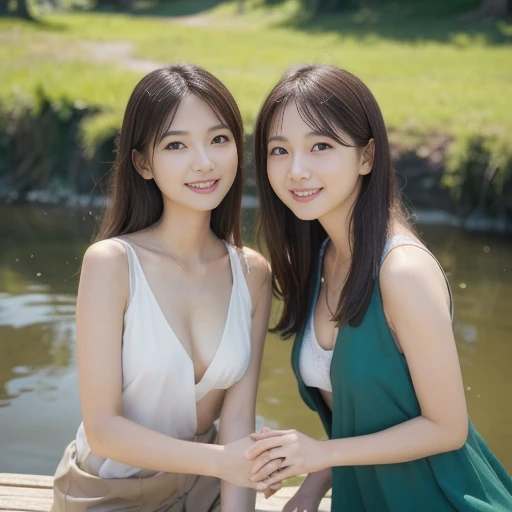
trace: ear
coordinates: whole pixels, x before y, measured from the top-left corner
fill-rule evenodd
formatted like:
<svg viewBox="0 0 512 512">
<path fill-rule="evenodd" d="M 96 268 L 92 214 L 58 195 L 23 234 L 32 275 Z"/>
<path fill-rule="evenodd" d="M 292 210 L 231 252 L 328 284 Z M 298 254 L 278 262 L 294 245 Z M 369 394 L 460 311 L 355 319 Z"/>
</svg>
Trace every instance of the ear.
<svg viewBox="0 0 512 512">
<path fill-rule="evenodd" d="M 134 166 L 137 171 L 141 176 L 143 178 L 147 180 L 153 179 L 153 175 L 146 159 L 139 151 L 133 149 L 131 154 L 132 162 Z"/>
<path fill-rule="evenodd" d="M 373 138 L 371 138 L 367 145 L 362 149 L 361 154 L 361 165 L 359 175 L 366 175 L 370 173 L 373 167 L 375 148 L 375 142 Z"/>
</svg>

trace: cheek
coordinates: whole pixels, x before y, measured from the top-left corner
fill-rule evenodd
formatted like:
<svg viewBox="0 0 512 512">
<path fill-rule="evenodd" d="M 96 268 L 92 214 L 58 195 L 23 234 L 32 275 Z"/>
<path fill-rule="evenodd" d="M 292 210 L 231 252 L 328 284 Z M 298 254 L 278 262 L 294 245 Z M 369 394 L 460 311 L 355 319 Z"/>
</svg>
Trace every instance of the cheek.
<svg viewBox="0 0 512 512">
<path fill-rule="evenodd" d="M 280 182 L 278 170 L 275 165 L 272 165 L 267 163 L 267 177 L 271 186 L 278 195 L 279 193 L 279 188 Z"/>
<path fill-rule="evenodd" d="M 217 157 L 217 161 L 223 171 L 231 173 L 236 174 L 238 165 L 238 152 L 236 146 L 230 147 L 232 148 L 227 148 L 223 151 L 218 153 Z"/>
</svg>

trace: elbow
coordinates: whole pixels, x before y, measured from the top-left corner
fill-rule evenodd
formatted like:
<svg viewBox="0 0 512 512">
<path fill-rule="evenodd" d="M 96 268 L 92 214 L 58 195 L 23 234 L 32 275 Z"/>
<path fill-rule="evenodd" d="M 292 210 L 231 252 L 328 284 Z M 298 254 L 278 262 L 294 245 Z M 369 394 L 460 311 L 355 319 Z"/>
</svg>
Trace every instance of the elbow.
<svg viewBox="0 0 512 512">
<path fill-rule="evenodd" d="M 458 425 L 454 426 L 451 430 L 450 440 L 449 445 L 450 443 L 449 451 L 453 451 L 462 448 L 465 444 L 467 440 L 469 427 L 467 416 L 464 421 L 460 421 Z"/>
<path fill-rule="evenodd" d="M 84 423 L 84 427 L 86 438 L 92 453 L 96 456 L 102 458 L 110 458 L 111 437 L 108 433 L 112 430 L 110 426 L 110 420 L 102 420 L 99 421 Z"/>
<path fill-rule="evenodd" d="M 454 441 L 455 446 L 455 450 L 462 448 L 466 443 L 468 436 L 468 425 L 466 421 L 466 424 L 461 427 Z"/>
</svg>

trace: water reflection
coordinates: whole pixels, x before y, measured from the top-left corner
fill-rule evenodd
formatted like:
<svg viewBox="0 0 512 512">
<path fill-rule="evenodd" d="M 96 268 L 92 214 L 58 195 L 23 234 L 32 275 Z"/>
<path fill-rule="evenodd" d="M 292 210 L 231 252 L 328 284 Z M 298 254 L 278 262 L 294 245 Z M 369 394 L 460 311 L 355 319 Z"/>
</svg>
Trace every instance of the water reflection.
<svg viewBox="0 0 512 512">
<path fill-rule="evenodd" d="M 74 311 L 80 261 L 94 230 L 94 212 L 73 212 L 55 209 L 51 211 L 32 207 L 10 206 L 0 208 L 0 371 L 0 472 L 53 473 L 64 447 L 74 435 L 80 420 L 80 412 L 77 385 L 74 336 Z M 512 419 L 512 410 L 509 405 L 512 318 L 511 312 L 512 296 L 512 243 L 490 236 L 470 236 L 453 228 L 423 227 L 423 236 L 448 272 L 455 296 L 456 315 L 454 324 L 470 413 L 477 427 L 508 469 L 512 471 L 512 447 L 508 440 Z M 264 416 L 268 425 L 281 428 L 298 428 L 312 436 L 323 437 L 319 420 L 300 400 L 289 364 L 291 343 L 268 334 L 258 397 L 258 414 Z M 244 239 L 253 246 L 254 210 L 244 210 Z"/>
</svg>

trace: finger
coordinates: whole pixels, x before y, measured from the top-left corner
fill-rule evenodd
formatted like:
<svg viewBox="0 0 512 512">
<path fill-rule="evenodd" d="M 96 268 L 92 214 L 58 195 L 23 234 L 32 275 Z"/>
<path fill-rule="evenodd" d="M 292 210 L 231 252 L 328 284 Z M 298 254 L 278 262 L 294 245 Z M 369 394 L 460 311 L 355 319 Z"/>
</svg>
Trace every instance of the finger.
<svg viewBox="0 0 512 512">
<path fill-rule="evenodd" d="M 271 477 L 263 482 L 260 482 L 257 486 L 257 490 L 261 492 L 275 484 L 281 482 L 286 479 L 295 476 L 297 476 L 298 472 L 294 466 L 289 466 L 276 473 Z"/>
<path fill-rule="evenodd" d="M 273 463 L 275 466 L 274 459 L 279 459 L 274 454 L 276 449 L 272 449 L 265 452 L 256 459 L 254 460 L 253 464 L 249 473 L 249 477 L 253 476 L 265 466 L 268 464 Z M 273 471 L 281 467 L 280 466 L 274 467 Z"/>
<path fill-rule="evenodd" d="M 270 487 L 264 491 L 264 495 L 266 499 L 270 498 L 273 495 L 283 487 L 282 482 L 275 484 Z"/>
<path fill-rule="evenodd" d="M 282 436 L 290 433 L 290 431 L 267 429 L 269 430 L 258 432 L 260 433 L 253 433 L 250 435 L 251 439 L 257 441 L 273 437 Z"/>
<path fill-rule="evenodd" d="M 282 435 L 276 437 L 272 437 L 265 439 L 260 440 L 256 442 L 244 452 L 244 457 L 250 460 L 254 459 L 258 457 L 263 453 L 271 449 L 282 445 L 284 440 Z M 269 462 L 269 460 L 266 461 Z"/>
<path fill-rule="evenodd" d="M 280 469 L 282 463 L 280 459 L 276 459 L 262 466 L 255 471 L 250 473 L 250 481 L 255 482 L 263 481 L 270 475 L 276 471 Z"/>
<path fill-rule="evenodd" d="M 271 428 L 266 426 L 262 426 L 261 430 L 257 432 L 250 434 L 251 438 L 253 436 L 257 437 L 262 433 L 266 433 L 272 430 L 271 429 Z"/>
<path fill-rule="evenodd" d="M 272 449 L 265 452 L 256 459 L 255 459 L 252 467 L 249 473 L 249 477 L 251 477 L 259 471 L 266 465 L 272 463 L 273 460 L 279 461 L 279 468 L 283 465 L 287 466 L 291 464 L 289 460 L 287 464 L 284 464 L 284 462 L 290 456 L 292 456 L 287 446 L 284 446 Z M 259 477 L 257 481 L 261 480 Z"/>
</svg>

